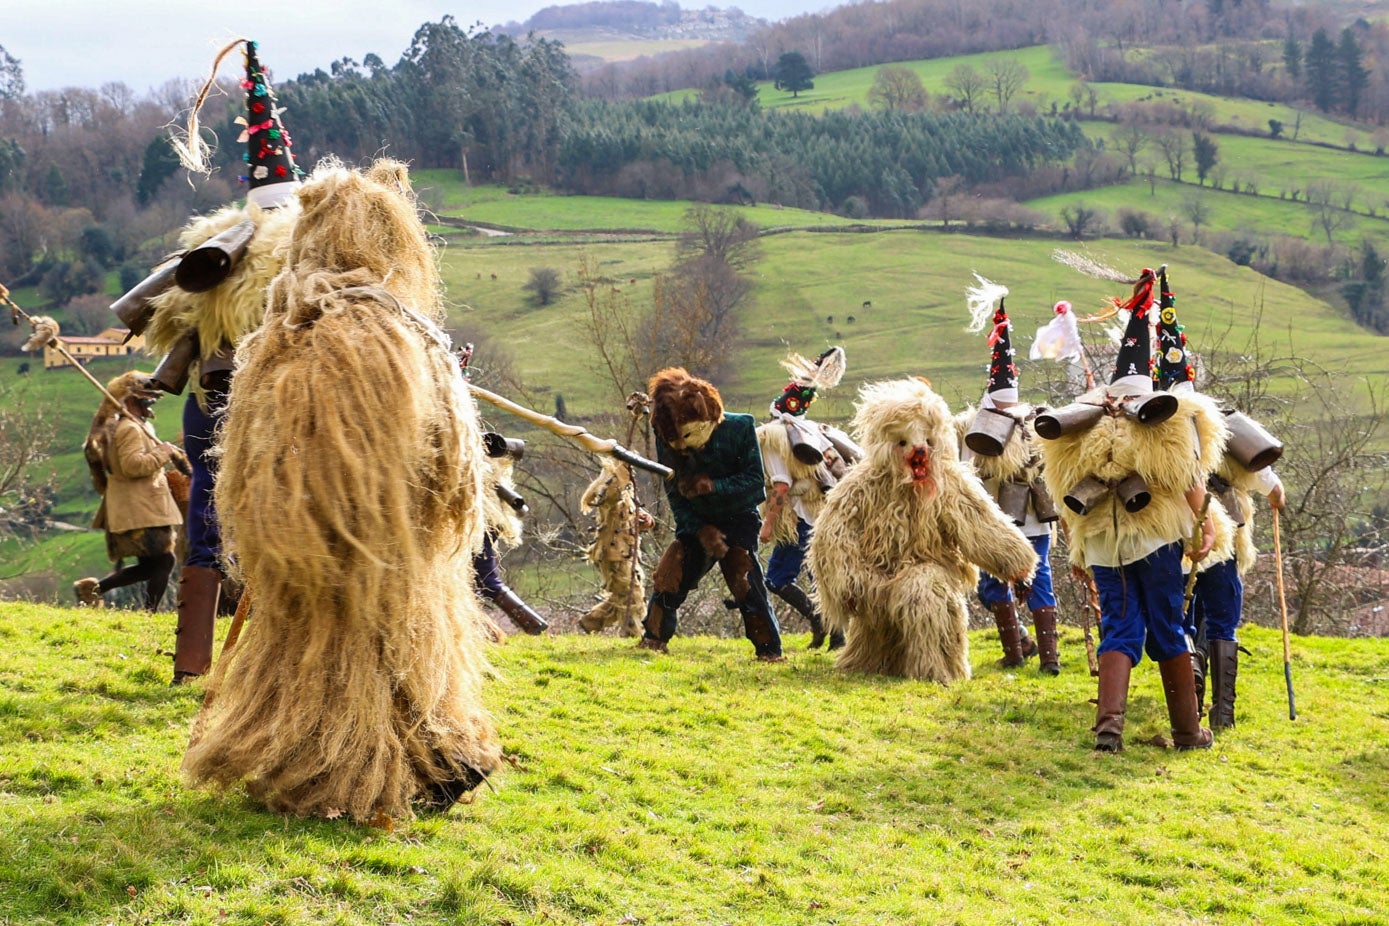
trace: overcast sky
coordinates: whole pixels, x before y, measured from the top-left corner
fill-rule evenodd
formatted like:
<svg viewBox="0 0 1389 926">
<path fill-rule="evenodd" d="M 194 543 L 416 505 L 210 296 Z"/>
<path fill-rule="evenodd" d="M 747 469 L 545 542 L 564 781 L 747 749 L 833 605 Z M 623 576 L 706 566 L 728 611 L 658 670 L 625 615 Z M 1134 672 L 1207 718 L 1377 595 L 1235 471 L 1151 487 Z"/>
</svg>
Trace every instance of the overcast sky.
<svg viewBox="0 0 1389 926">
<path fill-rule="evenodd" d="M 388 65 L 396 62 L 419 25 L 451 13 L 463 27 L 478 21 L 488 25 L 525 20 L 539 9 L 558 4 L 541 0 L 476 0 L 469 4 L 440 0 L 222 0 L 175 3 L 170 0 L 0 0 L 0 45 L 21 62 L 29 92 L 72 86 L 97 87 L 109 81 L 122 81 L 141 94 L 174 78 L 194 80 L 204 77 L 218 48 L 240 35 L 257 41 L 274 80 L 285 80 L 347 56 L 360 61 L 367 52 L 376 52 Z M 833 0 L 742 0 L 726 3 L 681 2 L 686 9 L 736 6 L 750 15 L 776 20 L 837 5 Z M 235 67 L 224 64 L 224 75 Z"/>
</svg>

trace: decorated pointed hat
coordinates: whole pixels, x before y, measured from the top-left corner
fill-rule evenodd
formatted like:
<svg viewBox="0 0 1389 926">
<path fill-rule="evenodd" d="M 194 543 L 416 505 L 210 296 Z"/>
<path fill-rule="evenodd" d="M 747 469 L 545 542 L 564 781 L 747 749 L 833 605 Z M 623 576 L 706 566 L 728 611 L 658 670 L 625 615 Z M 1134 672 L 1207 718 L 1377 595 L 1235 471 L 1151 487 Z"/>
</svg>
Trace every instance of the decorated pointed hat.
<svg viewBox="0 0 1389 926">
<path fill-rule="evenodd" d="M 1009 292 L 1007 287 L 987 280 L 976 273 L 975 278 L 978 284 L 967 289 L 966 296 L 971 318 L 967 331 L 975 332 L 982 331 L 991 319 L 991 326 L 987 341 L 991 350 L 987 385 L 982 404 L 986 407 L 995 407 L 999 403 L 1016 404 L 1019 400 L 1018 386 L 1019 378 L 1015 349 L 1011 345 L 1011 322 L 1007 315 L 1004 301 Z"/>
<path fill-rule="evenodd" d="M 244 44 L 245 76 L 242 85 L 246 92 L 247 115 L 237 118 L 236 123 L 244 126 L 239 142 L 247 145 L 243 158 L 246 173 L 240 178 L 248 184 L 247 199 L 263 208 L 272 208 L 280 204 L 293 193 L 301 173 L 295 164 L 292 153 L 292 140 L 284 125 L 266 71 L 259 61 L 257 42 L 246 40 Z"/>
<path fill-rule="evenodd" d="M 1153 372 L 1155 388 L 1175 393 L 1188 393 L 1194 391 L 1195 371 L 1183 326 L 1178 323 L 1174 294 L 1169 289 L 1165 265 L 1158 272 L 1159 296 L 1159 308 L 1157 326 L 1157 362 Z"/>
<path fill-rule="evenodd" d="M 819 390 L 832 388 L 840 382 L 846 368 L 846 356 L 842 347 L 837 346 L 826 349 L 816 360 L 810 360 L 795 352 L 789 352 L 780 364 L 791 376 L 791 380 L 771 405 L 771 414 L 804 415 L 808 406 L 814 401 Z"/>
<path fill-rule="evenodd" d="M 1126 327 L 1122 335 L 1116 360 L 1115 372 L 1110 385 L 1130 394 L 1152 393 L 1153 389 L 1149 327 L 1156 276 L 1153 270 L 1144 267 L 1134 285 L 1133 294 L 1126 300 L 1114 299 L 1115 306 L 1130 313 Z"/>
</svg>

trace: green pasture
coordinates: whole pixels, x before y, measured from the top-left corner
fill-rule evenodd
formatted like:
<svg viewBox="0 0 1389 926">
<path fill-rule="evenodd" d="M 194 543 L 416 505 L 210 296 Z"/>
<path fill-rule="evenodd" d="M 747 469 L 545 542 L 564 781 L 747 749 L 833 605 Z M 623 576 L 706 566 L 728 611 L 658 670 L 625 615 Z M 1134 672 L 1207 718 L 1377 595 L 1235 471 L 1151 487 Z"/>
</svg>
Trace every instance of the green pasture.
<svg viewBox="0 0 1389 926">
<path fill-rule="evenodd" d="M 1202 227 L 1203 236 L 1213 230 L 1248 233 L 1257 240 L 1279 235 L 1304 238 L 1320 247 L 1328 242 L 1318 222 L 1316 210 L 1304 202 L 1280 199 L 1262 193 L 1256 196 L 1157 178 L 1151 188 L 1145 177 L 1120 184 L 1051 196 L 1029 201 L 1027 205 L 1053 217 L 1055 224 L 1061 227 L 1060 210 L 1080 202 L 1102 210 L 1117 233 L 1117 211 L 1125 207 L 1150 213 L 1158 218 L 1161 224 L 1154 234 L 1165 239 L 1167 221 L 1174 216 L 1183 226 L 1183 239 L 1189 242 L 1191 224 L 1185 211 L 1187 202 L 1195 198 L 1202 202 L 1210 215 Z M 1348 216 L 1348 225 L 1333 232 L 1332 242 L 1352 249 L 1367 237 L 1377 245 L 1389 244 L 1389 216 L 1372 217 L 1362 214 Z"/>
<path fill-rule="evenodd" d="M 665 53 L 699 47 L 710 43 L 704 39 L 640 39 L 615 37 L 611 39 L 587 39 L 564 43 L 564 51 L 572 57 L 585 57 L 598 58 L 605 62 L 628 61 L 639 57 L 660 55 Z M 539 34 L 548 37 L 546 33 Z"/>
<path fill-rule="evenodd" d="M 435 169 L 417 171 L 412 179 L 426 201 L 439 197 L 443 208 L 435 207 L 439 214 L 511 230 L 544 231 L 600 231 L 610 234 L 625 232 L 674 233 L 681 228 L 683 216 L 693 203 L 687 201 L 645 200 L 562 194 L 546 191 L 513 193 L 498 185 L 466 186 L 460 171 Z M 754 206 L 716 206 L 711 208 L 731 211 L 766 229 L 855 225 L 854 220 L 819 212 L 763 204 Z"/>
<path fill-rule="evenodd" d="M 0 604 L 0 884 L 0 922 L 18 924 L 497 924 L 1226 923 L 1383 923 L 1389 847 L 1389 718 L 1382 693 L 1389 657 L 1377 640 L 1294 638 L 1291 652 L 1300 718 L 1288 721 L 1279 635 L 1257 626 L 1244 631 L 1237 725 L 1208 752 L 1175 753 L 1161 745 L 1168 730 L 1158 673 L 1147 661 L 1134 670 L 1124 753 L 1093 753 L 1094 692 L 1077 629 L 1063 628 L 1061 676 L 995 669 L 998 645 L 992 632 L 971 635 L 974 679 L 949 686 L 837 673 L 829 656 L 804 651 L 805 635 L 788 636 L 788 663 L 758 664 L 745 641 L 677 636 L 670 656 L 653 657 L 612 636 L 515 638 L 492 655 L 497 671 L 484 693 L 510 760 L 474 802 L 386 829 L 267 813 L 239 790 L 219 794 L 187 789 L 177 771 L 202 688 L 167 688 L 174 616 Z"/>
<path fill-rule="evenodd" d="M 1053 248 L 1077 246 L 1054 239 L 1006 239 L 911 229 L 868 233 L 798 232 L 765 237 L 751 304 L 743 313 L 744 337 L 730 347 L 738 357 L 736 378 L 721 385 L 733 409 L 760 412 L 785 382 L 777 361 L 788 347 L 808 354 L 834 342 L 846 346 L 850 367 L 845 385 L 823 397 L 823 418 L 847 417 L 857 382 L 915 374 L 927 375 L 950 401 L 973 401 L 982 384 L 987 354 L 982 335 L 967 334 L 964 295 L 974 270 L 1013 289 L 1008 303 L 1022 353 L 1057 299 L 1070 299 L 1083 313 L 1100 309 L 1107 296 L 1122 295 L 1123 287 L 1084 277 L 1050 259 Z M 671 242 L 508 247 L 492 240 L 444 250 L 443 265 L 450 301 L 467 306 L 453 310 L 451 320 L 461 337 L 478 330 L 507 349 L 527 385 L 541 393 L 562 392 L 570 413 L 583 416 L 614 411 L 620 398 L 594 374 L 595 354 L 583 331 L 587 307 L 577 286 L 580 262 L 588 256 L 637 313 L 651 305 L 653 276 L 669 266 L 674 254 Z M 1383 340 L 1361 331 L 1329 305 L 1198 247 L 1108 239 L 1080 247 L 1125 272 L 1166 262 L 1183 300 L 1183 320 L 1197 349 L 1216 338 L 1233 349 L 1243 346 L 1258 316 L 1266 349 L 1287 351 L 1294 342 L 1301 355 L 1347 365 L 1355 375 L 1384 376 Z M 547 266 L 560 270 L 567 288 L 550 307 L 537 308 L 522 289 L 532 267 Z"/>
</svg>

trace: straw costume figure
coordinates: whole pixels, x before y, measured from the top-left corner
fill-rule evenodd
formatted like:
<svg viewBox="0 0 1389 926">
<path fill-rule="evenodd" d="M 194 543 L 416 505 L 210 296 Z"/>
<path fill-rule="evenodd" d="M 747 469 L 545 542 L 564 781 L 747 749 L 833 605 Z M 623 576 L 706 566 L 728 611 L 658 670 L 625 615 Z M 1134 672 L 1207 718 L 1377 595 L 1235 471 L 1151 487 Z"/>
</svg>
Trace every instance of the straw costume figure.
<svg viewBox="0 0 1389 926">
<path fill-rule="evenodd" d="M 974 465 L 988 493 L 1028 538 L 1039 558 L 1036 573 L 1023 594 L 1037 633 L 1035 642 L 1018 621 L 1016 594 L 1009 586 L 987 572 L 981 575 L 977 591 L 979 601 L 992 612 L 1004 654 L 998 665 L 1005 668 L 1022 667 L 1028 658 L 1039 654 L 1039 672 L 1054 676 L 1060 672 L 1055 598 L 1050 567 L 1052 524 L 1058 517 L 1040 474 L 1040 460 L 1032 427 L 1036 408 L 1019 402 L 1019 375 L 1011 340 L 1011 324 L 1004 303 L 1008 288 L 976 276 L 979 284 L 966 292 L 972 321 L 966 330 L 977 333 L 989 325 L 988 343 L 991 350 L 988 385 L 977 410 L 970 409 L 956 421 L 969 423 L 969 432 L 963 435 L 962 459 Z"/>
<path fill-rule="evenodd" d="M 183 459 L 183 453 L 175 445 L 159 440 L 146 422 L 153 417 L 153 406 L 162 394 L 144 372 L 130 371 L 110 380 L 106 391 L 123 405 L 120 409 L 104 398 L 93 419 L 83 449 L 94 487 L 103 499 L 91 527 L 105 530 L 108 559 L 119 566 L 104 578 L 87 577 L 74 582 L 74 591 L 80 603 L 101 608 L 103 592 L 138 583 L 144 583 L 144 610 L 155 611 L 163 598 L 174 563 L 175 532 L 183 520 L 170 488 L 166 467 Z M 135 557 L 135 565 L 120 567 L 121 559 Z"/>
<path fill-rule="evenodd" d="M 969 677 L 966 596 L 976 587 L 980 566 L 1014 584 L 1031 578 L 1038 559 L 1030 543 L 986 494 L 971 468 L 959 460 L 954 422 L 945 402 L 920 378 L 869 384 L 862 388 L 852 424 L 854 437 L 865 453 L 830 493 L 820 513 L 810 544 L 810 564 L 826 626 L 848 634 L 836 664 L 841 669 L 949 683 Z"/>
<path fill-rule="evenodd" d="M 640 562 L 640 532 L 652 524 L 651 516 L 638 505 L 630 466 L 612 457 L 604 457 L 601 462 L 602 469 L 586 489 L 581 499 L 581 511 L 595 517 L 597 524 L 594 537 L 585 554 L 598 570 L 603 590 L 601 600 L 578 620 L 584 632 L 596 633 L 616 624 L 622 637 L 642 636 L 641 620 L 645 611 L 645 574 Z"/>
<path fill-rule="evenodd" d="M 281 272 L 270 288 L 266 324 L 240 344 L 224 432 L 225 464 L 215 494 L 226 540 L 254 598 L 247 629 L 229 657 L 220 660 L 183 766 L 191 781 L 225 787 L 244 780 L 252 795 L 274 811 L 368 820 L 410 816 L 412 798 L 441 810 L 478 785 L 499 765 L 500 749 L 491 719 L 481 702 L 487 620 L 481 613 L 468 566 L 483 537 L 483 447 L 474 406 L 446 337 L 434 323 L 442 311 L 432 255 L 402 164 L 379 160 L 365 174 L 324 166 L 297 193 L 303 208 Z"/>
<path fill-rule="evenodd" d="M 774 543 L 766 571 L 767 588 L 805 618 L 812 632 L 809 648 L 816 649 L 825 644 L 827 634 L 819 612 L 809 594 L 797 584 L 806 557 L 810 536 L 827 491 L 846 470 L 846 465 L 819 425 L 805 416 L 819 390 L 833 388 L 841 381 L 845 368 L 844 350 L 834 346 L 812 361 L 792 351 L 780 364 L 792 377 L 770 408 L 771 419 L 756 429 L 768 486 L 759 541 Z M 842 631 L 829 634 L 829 650 L 837 650 L 845 644 Z"/>
<path fill-rule="evenodd" d="M 206 280 L 184 276 L 181 264 L 178 282 L 150 300 L 153 314 L 144 333 L 148 350 L 166 355 L 153 377 L 163 390 L 180 395 L 191 378 L 193 388 L 185 403 L 182 422 L 185 446 L 192 468 L 187 520 L 188 554 L 181 570 L 173 683 L 204 674 L 210 669 L 215 620 L 225 570 L 213 490 L 218 464 L 212 452 L 215 431 L 224 413 L 235 345 L 262 322 L 267 286 L 282 267 L 284 249 L 300 210 L 293 193 L 299 180 L 287 135 L 254 42 L 244 42 L 247 116 L 245 122 L 247 200 L 244 205 L 232 205 L 190 221 L 179 236 L 185 264 L 198 249 L 216 255 L 221 274 Z M 195 109 L 187 146 L 178 146 L 183 163 L 194 171 L 206 172 L 207 151 L 201 145 Z M 231 258 L 206 248 L 220 236 L 236 238 L 240 247 Z"/>
<path fill-rule="evenodd" d="M 1210 510 L 1215 520 L 1216 539 L 1211 552 L 1196 565 L 1197 575 L 1192 586 L 1188 631 L 1194 643 L 1193 658 L 1198 705 L 1203 703 L 1208 681 L 1211 692 L 1210 725 L 1213 732 L 1234 726 L 1239 653 L 1235 633 L 1242 619 L 1243 576 L 1258 558 L 1253 539 L 1254 494 L 1265 496 L 1274 509 L 1285 505 L 1284 487 L 1270 465 L 1281 453 L 1281 444 L 1241 413 L 1229 413 L 1225 421 L 1232 429 L 1216 470 L 1208 476 L 1207 491 L 1213 495 Z M 1177 395 L 1192 395 L 1195 390 L 1195 368 L 1190 359 L 1186 335 L 1178 320 L 1176 305 L 1164 271 L 1159 273 L 1160 307 L 1158 326 L 1158 361 L 1154 369 L 1155 386 Z"/>
<path fill-rule="evenodd" d="M 1174 745 L 1180 749 L 1209 748 L 1212 734 L 1200 726 L 1191 654 L 1183 611 L 1182 541 L 1190 539 L 1187 552 L 1192 561 L 1202 560 L 1216 541 L 1216 525 L 1206 503 L 1206 477 L 1218 463 L 1227 432 L 1214 403 L 1200 395 L 1173 396 L 1152 391 L 1149 327 L 1156 273 L 1145 268 L 1134 285 L 1133 295 L 1120 306 L 1130 311 L 1110 384 L 1083 394 L 1073 405 L 1038 416 L 1035 427 L 1041 441 L 1045 481 L 1053 497 L 1065 500 L 1061 515 L 1067 527 L 1072 567 L 1082 579 L 1087 568 L 1098 586 L 1101 616 L 1096 750 L 1121 750 L 1131 670 L 1146 652 L 1160 667 Z"/>
</svg>

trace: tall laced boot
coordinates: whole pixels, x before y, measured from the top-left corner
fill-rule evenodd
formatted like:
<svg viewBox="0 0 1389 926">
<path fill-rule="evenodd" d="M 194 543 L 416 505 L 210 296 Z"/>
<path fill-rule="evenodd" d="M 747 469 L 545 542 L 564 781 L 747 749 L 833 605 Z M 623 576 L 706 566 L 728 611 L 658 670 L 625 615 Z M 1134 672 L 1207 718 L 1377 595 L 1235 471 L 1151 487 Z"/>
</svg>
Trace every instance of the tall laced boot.
<svg viewBox="0 0 1389 926">
<path fill-rule="evenodd" d="M 491 598 L 518 628 L 530 635 L 542 634 L 549 626 L 547 622 L 518 596 L 509 586 L 504 585 Z"/>
<path fill-rule="evenodd" d="M 1039 655 L 1039 673 L 1056 676 L 1060 673 L 1058 636 L 1056 626 L 1055 608 L 1049 606 L 1033 609 L 1032 614 Z"/>
<path fill-rule="evenodd" d="M 1095 750 L 1107 752 L 1117 752 L 1123 749 L 1122 735 L 1124 727 L 1128 692 L 1132 662 L 1127 654 L 1115 651 L 1100 654 L 1097 705 L 1097 719 L 1094 729 L 1096 736 Z"/>
<path fill-rule="evenodd" d="M 990 607 L 995 620 L 1004 654 L 1003 658 L 998 661 L 998 665 L 1003 668 L 1011 668 L 1024 665 L 1030 653 L 1025 649 L 1023 641 L 1023 632 L 1017 620 L 1015 604 L 1011 601 L 995 602 Z M 1036 652 L 1035 643 L 1031 648 L 1032 653 Z"/>
<path fill-rule="evenodd" d="M 806 592 L 793 582 L 770 589 L 774 593 L 804 617 L 810 626 L 812 634 L 807 649 L 818 649 L 825 643 L 826 633 L 821 616 Z"/>
<path fill-rule="evenodd" d="M 1211 699 L 1209 720 L 1212 731 L 1235 726 L 1235 707 L 1239 652 L 1236 641 L 1208 640 Z"/>
<path fill-rule="evenodd" d="M 1159 663 L 1160 671 L 1169 715 L 1174 746 L 1178 750 L 1209 749 L 1214 741 L 1211 731 L 1201 727 L 1196 697 L 1191 653 L 1187 652 Z"/>
<path fill-rule="evenodd" d="M 180 573 L 178 611 L 172 685 L 181 685 L 188 679 L 206 674 L 211 669 L 216 616 L 222 578 L 220 571 L 213 567 L 184 566 Z"/>
<path fill-rule="evenodd" d="M 1188 634 L 1188 641 L 1191 651 L 1194 687 L 1198 708 L 1198 717 L 1205 715 L 1205 697 L 1208 675 L 1209 651 L 1208 645 L 1203 645 L 1193 642 Z"/>
</svg>

